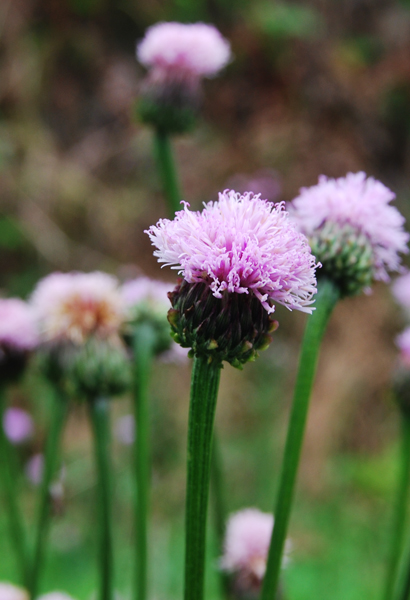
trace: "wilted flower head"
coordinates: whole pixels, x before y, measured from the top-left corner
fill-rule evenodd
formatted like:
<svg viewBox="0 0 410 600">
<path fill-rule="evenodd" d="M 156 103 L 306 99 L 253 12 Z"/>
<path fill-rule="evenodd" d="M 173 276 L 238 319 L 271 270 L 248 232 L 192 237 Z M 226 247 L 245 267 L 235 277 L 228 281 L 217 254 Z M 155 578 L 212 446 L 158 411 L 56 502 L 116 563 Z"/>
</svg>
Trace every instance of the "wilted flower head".
<svg viewBox="0 0 410 600">
<path fill-rule="evenodd" d="M 29 596 L 28 592 L 24 589 L 16 586 L 8 582 L 0 582 L 0 600 L 28 600 Z"/>
<path fill-rule="evenodd" d="M 123 319 L 124 309 L 116 278 L 101 272 L 84 273 L 76 272 L 70 273 L 54 273 L 46 277 L 39 282 L 32 296 L 32 303 L 37 313 L 42 341 L 47 342 L 71 342 L 77 345 L 81 345 L 91 336 L 96 336 L 100 339 L 116 338 Z"/>
<path fill-rule="evenodd" d="M 229 44 L 215 27 L 203 23 L 187 24 L 175 22 L 163 22 L 150 27 L 147 31 L 143 40 L 137 46 L 137 57 L 140 62 L 147 67 L 159 67 L 165 69 L 173 68 L 186 71 L 198 76 L 213 76 L 229 62 L 231 54 Z"/>
<path fill-rule="evenodd" d="M 34 430 L 34 426 L 32 418 L 29 413 L 22 409 L 15 407 L 11 407 L 4 412 L 3 419 L 3 427 L 6 435 L 11 443 L 16 444 L 22 443 L 31 438 Z"/>
<path fill-rule="evenodd" d="M 400 277 L 396 279 L 392 286 L 392 291 L 395 298 L 400 305 L 408 312 L 410 311 L 410 272 L 408 272 Z"/>
<path fill-rule="evenodd" d="M 11 298 L 9 299 L 0 299 L 0 346 L 5 346 L 11 349 L 19 351 L 24 351 L 33 349 L 38 344 L 38 336 L 35 315 L 30 305 L 19 299 Z"/>
<path fill-rule="evenodd" d="M 322 264 L 322 273 L 336 279 L 345 295 L 357 293 L 369 287 L 373 280 L 389 281 L 388 271 L 398 271 L 400 267 L 400 253 L 408 253 L 407 244 L 409 236 L 403 229 L 405 219 L 396 208 L 388 204 L 395 198 L 395 194 L 380 182 L 371 177 L 367 178 L 364 172 L 348 173 L 344 178 L 330 179 L 321 175 L 318 184 L 309 188 L 302 188 L 298 197 L 293 200 L 290 211 L 301 231 L 307 235 L 310 240 L 313 251 Z"/>
<path fill-rule="evenodd" d="M 258 592 L 266 570 L 266 564 L 273 527 L 274 519 L 272 514 L 264 513 L 254 508 L 247 508 L 231 515 L 227 523 L 223 555 L 220 561 L 221 568 L 225 571 L 234 574 L 235 585 L 241 593 L 246 593 Z M 287 561 L 287 555 L 283 561 Z"/>
<path fill-rule="evenodd" d="M 157 24 L 148 29 L 144 38 L 137 47 L 137 59 L 150 70 L 142 84 L 138 110 L 141 120 L 169 134 L 186 132 L 193 126 L 200 103 L 200 78 L 213 76 L 230 61 L 230 46 L 215 27 L 201 23 L 189 24 L 171 22 Z"/>
<path fill-rule="evenodd" d="M 313 297 L 316 292 L 315 261 L 305 237 L 297 231 L 285 212 L 283 203 L 274 205 L 249 192 L 243 195 L 227 190 L 219 195 L 219 201 L 206 204 L 203 212 L 191 212 L 186 202 L 183 210 L 177 212 L 174 220 L 163 219 L 146 231 L 157 250 L 153 253 L 159 261 L 179 270 L 184 280 L 170 298 L 175 311 L 168 316 L 182 346 L 200 350 L 195 344 L 200 323 L 204 347 L 210 344 L 218 353 L 224 344 L 229 344 L 228 354 L 239 351 L 239 345 L 247 356 L 254 356 L 255 343 L 265 345 L 267 332 L 272 331 L 273 324 L 269 316 L 274 312 L 276 303 L 308 313 L 312 312 Z M 230 320 L 236 320 L 236 332 L 230 330 Z M 183 320 L 178 322 L 179 318 L 176 313 L 182 311 Z M 226 346 L 223 360 L 231 361 L 226 355 Z M 239 314 L 242 320 L 238 331 Z M 222 302 L 211 301 L 210 296 Z"/>
</svg>

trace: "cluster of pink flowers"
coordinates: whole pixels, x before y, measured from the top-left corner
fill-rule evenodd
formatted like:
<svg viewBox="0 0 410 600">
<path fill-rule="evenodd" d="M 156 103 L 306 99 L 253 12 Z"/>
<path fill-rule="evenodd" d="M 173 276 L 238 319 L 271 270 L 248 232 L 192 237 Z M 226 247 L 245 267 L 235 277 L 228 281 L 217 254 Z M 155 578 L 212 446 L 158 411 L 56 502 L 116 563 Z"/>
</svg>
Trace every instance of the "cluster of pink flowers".
<svg viewBox="0 0 410 600">
<path fill-rule="evenodd" d="M 215 298 L 220 298 L 224 292 L 244 294 L 254 293 L 268 313 L 274 312 L 273 302 L 281 303 L 290 309 L 296 309 L 309 313 L 313 312 L 311 306 L 316 289 L 315 270 L 316 265 L 305 236 L 298 232 L 285 211 L 283 203 L 272 204 L 251 193 L 241 194 L 227 190 L 219 195 L 219 201 L 206 204 L 202 212 L 191 212 L 185 202 L 184 209 L 178 212 L 174 220 L 163 219 L 146 231 L 157 250 L 153 253 L 159 261 L 179 270 L 188 283 L 207 282 Z"/>
<path fill-rule="evenodd" d="M 373 255 L 373 276 L 375 280 L 389 281 L 388 271 L 398 271 L 400 267 L 400 253 L 408 253 L 407 243 L 410 235 L 403 229 L 405 219 L 395 207 L 389 205 L 396 195 L 380 182 L 371 177 L 367 178 L 365 172 L 354 173 L 348 173 L 345 178 L 331 179 L 321 176 L 317 185 L 307 188 L 302 188 L 298 197 L 293 200 L 290 209 L 293 218 L 303 233 L 311 239 L 327 223 L 333 223 L 340 226 L 349 225 L 359 233 L 364 234 L 372 247 Z"/>
<path fill-rule="evenodd" d="M 197 77 L 214 75 L 229 62 L 231 55 L 229 44 L 215 27 L 203 23 L 185 24 L 174 22 L 165 22 L 154 25 L 148 29 L 143 40 L 137 46 L 137 57 L 140 62 L 147 67 L 152 67 L 166 71 L 183 72 Z"/>
<path fill-rule="evenodd" d="M 38 343 L 38 335 L 36 317 L 34 312 L 31 306 L 20 299 L 12 298 L 8 299 L 0 299 L 0 345 L 16 351 L 25 351 L 32 350 Z"/>
</svg>

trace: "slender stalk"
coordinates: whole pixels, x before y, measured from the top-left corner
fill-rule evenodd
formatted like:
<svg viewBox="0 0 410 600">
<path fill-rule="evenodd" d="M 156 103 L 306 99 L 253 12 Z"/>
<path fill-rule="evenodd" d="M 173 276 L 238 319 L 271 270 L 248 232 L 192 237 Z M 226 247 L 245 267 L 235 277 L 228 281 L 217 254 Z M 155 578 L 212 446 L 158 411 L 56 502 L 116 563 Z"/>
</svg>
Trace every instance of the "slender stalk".
<svg viewBox="0 0 410 600">
<path fill-rule="evenodd" d="M 156 337 L 155 332 L 148 323 L 139 325 L 134 334 L 134 397 L 136 422 L 135 462 L 136 474 L 135 511 L 136 535 L 136 600 L 146 600 L 147 594 L 147 567 L 148 541 L 147 528 L 148 530 L 150 464 L 149 437 L 148 387 Z"/>
<path fill-rule="evenodd" d="M 55 390 L 55 398 L 53 398 L 51 420 L 49 433 L 47 439 L 44 460 L 44 466 L 40 494 L 39 506 L 35 534 L 34 551 L 29 588 L 30 599 L 35 599 L 38 593 L 40 585 L 40 578 L 43 567 L 47 540 L 49 531 L 51 514 L 50 499 L 50 484 L 55 473 L 58 462 L 60 439 L 67 411 L 67 403 L 66 398 L 57 396 L 57 390 Z"/>
<path fill-rule="evenodd" d="M 205 557 L 207 508 L 208 504 L 213 425 L 220 377 L 220 366 L 208 361 L 207 357 L 197 356 L 194 360 L 191 384 L 191 392 L 188 431 L 187 489 L 186 496 L 186 538 L 185 561 L 185 600 L 203 600 L 204 592 Z"/>
<path fill-rule="evenodd" d="M 109 412 L 109 406 L 110 400 L 106 398 L 91 398 L 89 402 L 94 438 L 95 455 L 97 470 L 97 478 L 100 538 L 99 542 L 100 546 L 100 581 L 99 600 L 112 600 L 113 594 L 113 549 L 111 515 L 111 476 L 109 446 L 110 435 Z"/>
<path fill-rule="evenodd" d="M 213 501 L 215 526 L 217 542 L 218 556 L 222 556 L 226 523 L 227 521 L 227 512 L 226 501 L 223 477 L 223 469 L 221 451 L 218 437 L 214 431 L 211 464 L 211 494 Z M 221 589 L 225 596 L 229 596 L 229 578 L 226 572 L 220 569 L 220 579 Z"/>
<path fill-rule="evenodd" d="M 158 167 L 165 195 L 167 200 L 170 216 L 173 218 L 176 211 L 181 210 L 181 197 L 179 187 L 178 178 L 175 166 L 169 135 L 162 131 L 156 129 L 154 141 L 154 149 Z"/>
<path fill-rule="evenodd" d="M 5 392 L 4 388 L 0 386 L 0 453 L 5 501 L 7 506 L 8 516 L 8 523 L 10 530 L 10 535 L 16 556 L 21 582 L 24 586 L 27 585 L 28 579 L 27 547 L 22 515 L 18 503 L 18 493 L 16 488 L 17 478 L 17 472 L 16 457 L 13 448 L 4 432 Z"/>
<path fill-rule="evenodd" d="M 401 566 L 397 584 L 396 587 L 395 592 L 392 596 L 392 599 L 397 600 L 409 600 L 410 596 L 410 543 L 406 549 L 403 563 Z"/>
<path fill-rule="evenodd" d="M 391 551 L 387 574 L 385 592 L 384 596 L 385 600 L 391 600 L 397 575 L 403 546 L 409 490 L 410 476 L 410 418 L 402 413 L 401 416 L 401 425 L 402 429 L 401 438 L 400 468 L 398 484 L 394 506 L 391 540 Z"/>
<path fill-rule="evenodd" d="M 275 513 L 275 524 L 270 546 L 265 576 L 260 600 L 274 600 L 276 596 L 284 546 L 289 522 L 297 473 L 301 451 L 310 398 L 320 346 L 329 318 L 340 296 L 337 288 L 331 281 L 323 279 L 319 284 L 317 297 L 315 305 L 316 309 L 308 320 L 303 340 L 289 426 L 285 448 Z"/>
</svg>

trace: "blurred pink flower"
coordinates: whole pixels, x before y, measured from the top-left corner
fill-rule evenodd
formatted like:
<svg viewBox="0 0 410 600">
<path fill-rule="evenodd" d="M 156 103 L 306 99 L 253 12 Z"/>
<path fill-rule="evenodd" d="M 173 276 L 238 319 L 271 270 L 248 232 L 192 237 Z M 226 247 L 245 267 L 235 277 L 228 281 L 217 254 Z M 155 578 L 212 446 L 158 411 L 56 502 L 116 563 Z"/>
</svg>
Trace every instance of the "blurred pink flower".
<svg viewBox="0 0 410 600">
<path fill-rule="evenodd" d="M 183 210 L 177 212 L 174 220 L 162 219 L 147 231 L 152 243 L 157 249 L 154 253 L 158 261 L 177 269 L 188 283 L 203 282 L 208 284 L 214 296 L 221 299 L 223 292 L 243 294 L 253 293 L 268 313 L 272 313 L 275 309 L 272 303 L 277 302 L 291 309 L 297 309 L 307 313 L 312 313 L 313 296 L 316 292 L 315 261 L 305 236 L 300 233 L 289 219 L 283 204 L 272 204 L 249 192 L 243 195 L 227 190 L 219 194 L 219 201 L 206 204 L 203 212 L 191 212 L 186 202 Z"/>
<path fill-rule="evenodd" d="M 54 273 L 41 280 L 34 291 L 32 297 L 32 303 L 38 316 L 41 337 L 43 342 L 64 342 L 68 341 L 78 345 L 82 344 L 92 335 L 102 339 L 116 338 L 124 317 L 124 307 L 116 278 L 105 273 L 96 271 L 89 273 L 74 272 L 66 273 Z"/>
<path fill-rule="evenodd" d="M 24 589 L 16 586 L 8 582 L 0 582 L 0 600 L 29 600 L 29 596 L 28 592 Z"/>
<path fill-rule="evenodd" d="M 14 298 L 8 299 L 0 299 L 0 345 L 3 345 L 13 350 L 24 351 L 33 349 L 38 344 L 38 336 L 36 316 L 31 306 L 22 300 Z"/>
<path fill-rule="evenodd" d="M 410 327 L 407 327 L 403 332 L 396 337 L 396 344 L 400 351 L 401 355 L 401 359 L 403 363 L 406 367 L 410 367 Z"/>
<path fill-rule="evenodd" d="M 214 75 L 228 63 L 231 57 L 230 45 L 215 27 L 203 23 L 187 24 L 175 22 L 162 22 L 154 25 L 148 29 L 143 40 L 137 45 L 137 58 L 145 67 L 153 67 L 164 71 L 183 72 L 197 77 Z"/>
<path fill-rule="evenodd" d="M 135 440 L 135 419 L 132 414 L 128 414 L 122 416 L 118 418 L 115 424 L 115 435 L 117 440 L 121 443 L 125 445 L 132 445 Z"/>
<path fill-rule="evenodd" d="M 159 312 L 166 315 L 169 308 L 170 304 L 167 294 L 173 289 L 174 285 L 142 276 L 124 283 L 121 288 L 121 293 L 125 306 L 129 309 L 134 309 L 141 305 L 146 306 L 151 310 L 155 312 Z"/>
<path fill-rule="evenodd" d="M 32 484 L 37 486 L 41 483 L 43 475 L 44 465 L 44 457 L 42 453 L 37 453 L 32 456 L 27 462 L 25 466 L 25 473 L 27 477 Z"/>
<path fill-rule="evenodd" d="M 408 272 L 400 277 L 396 279 L 392 285 L 392 291 L 394 296 L 397 301 L 405 310 L 410 311 L 410 272 Z"/>
<path fill-rule="evenodd" d="M 273 202 L 277 200 L 281 191 L 281 184 L 278 174 L 272 169 L 261 169 L 250 175 L 244 174 L 237 174 L 231 177 L 227 183 L 227 188 L 236 190 L 240 193 L 243 194 L 250 190 L 271 202 Z"/>
<path fill-rule="evenodd" d="M 32 418 L 28 412 L 16 407 L 11 407 L 6 410 L 3 417 L 3 427 L 6 435 L 12 444 L 19 444 L 24 442 L 32 437 L 34 429 L 34 426 Z"/>
<path fill-rule="evenodd" d="M 388 271 L 397 271 L 401 268 L 399 253 L 408 253 L 407 243 L 410 235 L 403 228 L 405 220 L 398 210 L 389 204 L 395 197 L 394 193 L 380 182 L 362 172 L 348 173 L 345 178 L 331 179 L 320 175 L 318 184 L 308 188 L 302 188 L 298 197 L 293 200 L 289 210 L 301 231 L 309 237 L 313 237 L 325 224 L 332 223 L 340 226 L 349 225 L 360 234 L 364 234 L 371 246 L 373 254 L 373 278 L 377 280 L 389 281 Z"/>
<path fill-rule="evenodd" d="M 223 555 L 220 560 L 221 569 L 234 575 L 235 587 L 242 592 L 258 592 L 266 570 L 266 564 L 274 522 L 273 514 L 264 513 L 254 508 L 247 508 L 231 515 L 227 523 Z M 284 564 L 288 561 L 289 542 L 287 542 L 286 552 L 283 563 Z"/>
</svg>

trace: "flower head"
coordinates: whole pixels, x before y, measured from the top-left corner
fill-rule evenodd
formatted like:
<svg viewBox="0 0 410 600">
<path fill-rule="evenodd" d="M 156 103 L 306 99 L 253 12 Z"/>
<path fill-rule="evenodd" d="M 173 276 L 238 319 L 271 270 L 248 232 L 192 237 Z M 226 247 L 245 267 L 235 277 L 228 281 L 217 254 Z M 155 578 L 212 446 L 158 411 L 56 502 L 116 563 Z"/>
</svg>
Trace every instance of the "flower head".
<svg viewBox="0 0 410 600">
<path fill-rule="evenodd" d="M 234 574 L 236 586 L 241 592 L 258 592 L 265 573 L 267 557 L 274 523 L 274 519 L 272 514 L 262 512 L 254 508 L 246 508 L 231 515 L 227 523 L 224 544 L 224 551 L 220 561 L 221 568 L 225 571 Z M 285 554 L 284 563 L 289 559 Z M 289 550 L 289 542 L 286 549 Z"/>
<path fill-rule="evenodd" d="M 202 212 L 191 212 L 186 202 L 184 209 L 178 212 L 174 220 L 163 219 L 147 231 L 153 244 L 157 249 L 154 253 L 160 262 L 178 269 L 188 283 L 207 283 L 215 298 L 222 298 L 223 293 L 252 294 L 257 298 L 268 313 L 274 312 L 274 302 L 280 303 L 291 309 L 297 309 L 308 313 L 312 313 L 313 296 L 316 292 L 314 271 L 316 265 L 305 237 L 299 233 L 289 219 L 282 203 L 274 205 L 248 192 L 243 195 L 227 190 L 219 195 L 219 201 L 206 204 Z"/>
<path fill-rule="evenodd" d="M 6 410 L 3 417 L 3 427 L 6 435 L 12 444 L 20 444 L 31 438 L 34 430 L 34 426 L 32 418 L 28 412 L 16 407 L 11 407 Z"/>
<path fill-rule="evenodd" d="M 275 302 L 309 313 L 315 292 L 315 262 L 306 239 L 289 220 L 283 204 L 274 205 L 251 193 L 239 194 L 233 191 L 225 191 L 219 195 L 219 201 L 206 204 L 202 212 L 191 212 L 186 202 L 184 209 L 178 212 L 173 222 L 164 218 L 146 232 L 157 249 L 154 253 L 159 261 L 179 270 L 184 279 L 169 296 L 173 307 L 168 314 L 175 340 L 184 347 L 192 348 L 193 353 L 206 354 L 218 360 L 225 360 L 237 367 L 256 357 L 257 351 L 266 348 L 271 340 L 270 333 L 278 326 L 271 316 L 275 309 Z"/>
<path fill-rule="evenodd" d="M 406 311 L 410 311 L 410 272 L 408 272 L 394 281 L 392 287 L 392 291 L 394 296 L 397 301 Z"/>
<path fill-rule="evenodd" d="M 198 76 L 213 76 L 229 62 L 231 55 L 229 44 L 215 27 L 203 23 L 187 24 L 175 22 L 163 22 L 150 27 L 147 31 L 143 40 L 137 46 L 137 58 L 145 66 L 167 69 L 171 68 L 188 72 Z"/>
<path fill-rule="evenodd" d="M 37 486 L 42 482 L 44 469 L 44 457 L 42 453 L 38 453 L 31 456 L 27 462 L 25 466 L 25 473 L 28 479 L 33 485 Z"/>
<path fill-rule="evenodd" d="M 40 281 L 32 296 L 32 303 L 37 313 L 42 341 L 47 342 L 70 342 L 76 345 L 82 345 L 92 336 L 102 339 L 116 338 L 123 319 L 124 308 L 117 281 L 113 276 L 100 272 L 85 273 L 75 272 L 69 273 L 53 273 Z"/>
<path fill-rule="evenodd" d="M 0 299 L 0 346 L 6 347 L 11 350 L 22 351 L 32 350 L 38 344 L 38 335 L 35 314 L 31 306 L 22 300 L 14 298 L 8 299 Z"/>
<path fill-rule="evenodd" d="M 360 172 L 355 174 L 349 172 L 344 178 L 330 179 L 324 176 L 319 177 L 319 183 L 309 188 L 302 188 L 298 197 L 293 200 L 290 211 L 301 231 L 309 237 L 314 252 L 322 264 L 324 273 L 331 277 L 338 277 L 345 294 L 356 293 L 368 287 L 373 280 L 389 281 L 388 271 L 398 271 L 400 267 L 400 253 L 408 253 L 407 244 L 409 236 L 403 229 L 404 217 L 389 203 L 395 198 L 395 194 L 380 182 Z M 357 284 L 350 290 L 348 280 L 352 280 L 357 277 Z"/>
</svg>

